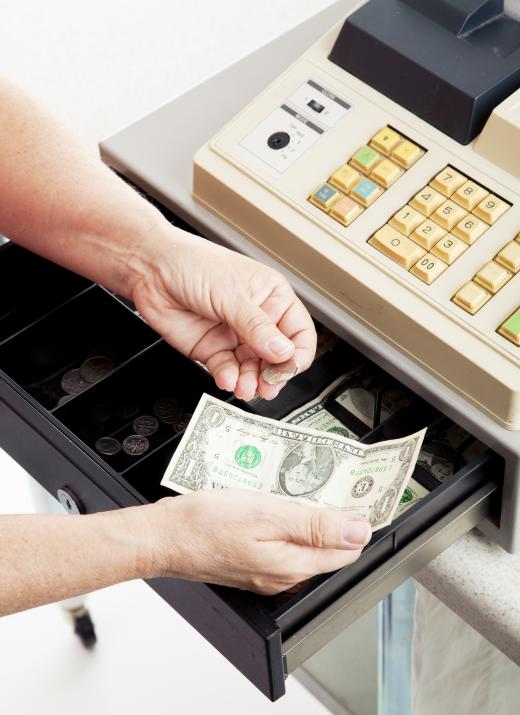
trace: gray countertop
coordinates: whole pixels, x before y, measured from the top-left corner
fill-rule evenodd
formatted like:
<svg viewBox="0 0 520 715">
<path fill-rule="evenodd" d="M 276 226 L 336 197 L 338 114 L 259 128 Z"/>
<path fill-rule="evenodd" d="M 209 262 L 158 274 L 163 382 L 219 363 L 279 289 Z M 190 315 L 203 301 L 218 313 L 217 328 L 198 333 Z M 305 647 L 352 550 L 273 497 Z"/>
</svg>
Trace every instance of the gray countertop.
<svg viewBox="0 0 520 715">
<path fill-rule="evenodd" d="M 476 529 L 454 543 L 416 576 L 418 581 L 513 661 L 520 666 L 520 556 L 511 555 L 489 540 Z"/>
</svg>

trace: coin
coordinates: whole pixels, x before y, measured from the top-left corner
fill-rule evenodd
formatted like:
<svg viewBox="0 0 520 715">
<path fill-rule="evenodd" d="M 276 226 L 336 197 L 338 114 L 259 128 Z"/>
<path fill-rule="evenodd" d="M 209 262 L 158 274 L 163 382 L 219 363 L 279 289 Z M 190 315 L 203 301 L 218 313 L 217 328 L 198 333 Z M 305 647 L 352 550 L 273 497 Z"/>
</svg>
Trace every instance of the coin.
<svg viewBox="0 0 520 715">
<path fill-rule="evenodd" d="M 147 438 L 141 435 L 134 434 L 125 438 L 123 442 L 123 451 L 127 454 L 131 456 L 139 456 L 148 450 L 149 446 L 149 442 Z"/>
<path fill-rule="evenodd" d="M 89 387 L 90 383 L 83 379 L 79 369 L 71 369 L 62 376 L 60 383 L 63 391 L 70 395 L 74 395 L 78 394 Z"/>
<path fill-rule="evenodd" d="M 154 415 L 162 422 L 169 424 L 173 424 L 179 420 L 180 420 L 183 414 L 183 408 L 177 400 L 170 398 L 162 398 L 154 403 L 153 409 Z"/>
<path fill-rule="evenodd" d="M 80 373 L 82 378 L 89 383 L 94 383 L 100 380 L 112 371 L 115 366 L 112 360 L 107 357 L 99 355 L 90 357 L 85 360 L 80 367 Z"/>
<path fill-rule="evenodd" d="M 295 376 L 298 371 L 298 367 L 294 359 L 291 359 L 279 364 L 271 364 L 265 367 L 262 372 L 262 377 L 268 384 L 275 385 L 283 383 Z"/>
<path fill-rule="evenodd" d="M 136 434 L 144 436 L 149 436 L 154 434 L 158 431 L 159 427 L 159 421 L 156 417 L 149 415 L 142 415 L 133 420 L 133 429 Z"/>
<path fill-rule="evenodd" d="M 107 456 L 113 456 L 121 451 L 121 443 L 117 439 L 110 437 L 102 437 L 97 439 L 95 443 L 95 449 L 100 453 Z"/>
<path fill-rule="evenodd" d="M 72 399 L 73 399 L 74 395 L 72 394 L 67 394 L 63 396 L 58 400 L 57 405 L 60 406 L 66 403 Z"/>
<path fill-rule="evenodd" d="M 179 433 L 184 431 L 187 427 L 189 422 L 193 416 L 192 413 L 185 413 L 178 421 L 173 424 L 174 431 Z"/>
</svg>

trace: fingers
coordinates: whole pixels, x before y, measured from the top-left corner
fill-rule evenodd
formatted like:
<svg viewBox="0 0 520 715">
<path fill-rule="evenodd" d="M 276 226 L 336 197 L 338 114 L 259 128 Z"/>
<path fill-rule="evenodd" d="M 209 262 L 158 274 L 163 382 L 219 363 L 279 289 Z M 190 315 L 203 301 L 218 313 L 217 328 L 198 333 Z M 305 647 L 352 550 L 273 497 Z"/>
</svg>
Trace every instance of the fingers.
<svg viewBox="0 0 520 715">
<path fill-rule="evenodd" d="M 278 535 L 281 539 L 297 544 L 322 549 L 360 550 L 369 542 L 372 534 L 370 524 L 362 517 L 357 514 L 329 509 L 305 506 L 283 502 L 283 512 L 277 507 L 278 517 L 277 522 L 280 530 Z"/>
<path fill-rule="evenodd" d="M 213 376 L 215 382 L 220 389 L 232 392 L 235 390 L 240 373 L 241 368 L 239 363 L 235 356 L 234 352 L 230 350 L 223 350 L 209 357 L 206 362 L 206 366 Z"/>
<path fill-rule="evenodd" d="M 249 347 L 258 357 L 274 363 L 282 362 L 292 357 L 295 351 L 295 347 L 293 343 L 277 326 L 273 319 L 260 307 L 247 297 L 236 301 L 235 308 L 227 318 L 229 324 Z"/>
<path fill-rule="evenodd" d="M 249 401 L 257 394 L 264 399 L 270 400 L 276 397 L 285 384 L 271 385 L 265 382 L 260 374 L 261 365 L 259 360 L 255 354 L 246 344 L 241 344 L 235 351 L 235 356 L 240 364 L 240 373 L 235 390 L 235 396 L 243 400 Z"/>
</svg>

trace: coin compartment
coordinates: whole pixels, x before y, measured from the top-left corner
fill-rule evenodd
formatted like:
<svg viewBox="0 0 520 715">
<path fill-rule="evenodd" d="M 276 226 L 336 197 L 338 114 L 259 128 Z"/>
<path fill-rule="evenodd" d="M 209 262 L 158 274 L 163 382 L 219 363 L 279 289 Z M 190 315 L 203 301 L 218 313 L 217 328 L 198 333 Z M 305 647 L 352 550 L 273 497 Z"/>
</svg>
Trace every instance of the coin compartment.
<svg viewBox="0 0 520 715">
<path fill-rule="evenodd" d="M 122 472 L 142 461 L 147 461 L 161 445 L 167 445 L 171 457 L 183 427 L 179 426 L 179 420 L 193 412 L 202 394 L 206 392 L 225 400 L 230 396 L 216 388 L 213 378 L 201 367 L 183 356 L 163 341 L 159 341 L 85 392 L 56 410 L 55 415 L 65 426 L 93 450 L 117 472 Z M 172 399 L 178 402 L 183 415 L 169 424 L 159 419 L 159 429 L 153 434 L 148 436 L 149 447 L 141 454 L 132 456 L 122 450 L 113 456 L 101 454 L 96 448 L 96 441 L 102 437 L 112 437 L 122 443 L 125 438 L 135 433 L 133 425 L 135 419 L 143 415 L 155 416 L 154 407 L 159 399 Z M 144 491 L 146 498 L 152 500 L 153 496 Z M 157 479 L 154 488 L 161 479 Z M 153 484 L 149 477 L 148 484 Z"/>
<path fill-rule="evenodd" d="M 0 246 L 0 344 L 5 340 L 92 285 L 89 281 L 15 244 L 7 243 Z"/>
<path fill-rule="evenodd" d="M 90 356 L 109 356 L 116 367 L 159 339 L 158 335 L 141 319 L 108 292 L 98 286 L 92 286 L 12 337 L 0 346 L 0 369 L 47 409 L 53 409 L 67 392 L 60 386 L 63 375 L 72 369 L 77 369 Z"/>
<path fill-rule="evenodd" d="M 404 386 L 361 355 L 343 341 L 338 341 L 334 347 L 316 359 L 309 369 L 291 380 L 274 400 L 257 400 L 252 403 L 247 403 L 240 400 L 233 400 L 234 404 L 261 416 L 280 419 L 315 399 L 331 384 L 343 375 L 345 379 L 325 399 L 324 408 L 341 422 L 356 438 L 361 439 L 373 429 L 411 402 L 413 394 Z M 338 397 L 351 388 L 357 389 L 369 408 L 364 421 L 338 401 Z M 391 392 L 403 395 L 402 404 L 397 401 L 393 412 L 386 398 Z"/>
</svg>

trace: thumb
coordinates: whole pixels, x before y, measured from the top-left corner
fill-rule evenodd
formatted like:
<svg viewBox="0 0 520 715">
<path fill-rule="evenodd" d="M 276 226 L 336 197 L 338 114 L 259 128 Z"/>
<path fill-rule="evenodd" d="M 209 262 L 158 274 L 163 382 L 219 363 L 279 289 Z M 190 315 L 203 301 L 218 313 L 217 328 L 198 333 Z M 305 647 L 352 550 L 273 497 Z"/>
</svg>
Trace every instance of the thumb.
<svg viewBox="0 0 520 715">
<path fill-rule="evenodd" d="M 294 343 L 279 330 L 276 325 L 264 311 L 251 301 L 246 299 L 235 303 L 233 307 L 233 312 L 227 316 L 227 322 L 240 337 L 258 357 L 270 363 L 279 363 L 287 360 L 293 356 L 295 349 Z"/>
<path fill-rule="evenodd" d="M 364 547 L 370 540 L 372 533 L 370 523 L 358 514 L 317 507 L 302 507 L 296 510 L 292 519 L 287 515 L 286 524 L 290 541 L 306 546 L 329 549 L 347 549 L 358 550 Z"/>
</svg>

